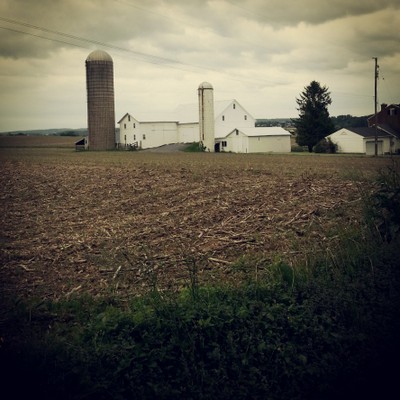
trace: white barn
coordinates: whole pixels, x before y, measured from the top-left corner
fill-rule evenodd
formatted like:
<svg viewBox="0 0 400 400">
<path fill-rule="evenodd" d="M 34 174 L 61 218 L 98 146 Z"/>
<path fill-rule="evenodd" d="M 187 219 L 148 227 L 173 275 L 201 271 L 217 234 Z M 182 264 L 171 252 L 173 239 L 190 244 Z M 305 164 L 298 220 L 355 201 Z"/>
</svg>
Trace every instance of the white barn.
<svg viewBox="0 0 400 400">
<path fill-rule="evenodd" d="M 326 137 L 338 146 L 338 152 L 343 153 L 357 153 L 369 155 L 375 155 L 375 127 L 363 127 L 359 128 L 342 128 Z M 378 155 L 398 153 L 400 147 L 400 140 L 396 133 L 389 127 L 378 126 L 377 133 Z"/>
<path fill-rule="evenodd" d="M 280 127 L 255 127 L 256 120 L 235 98 L 234 100 L 215 102 L 215 151 L 220 151 L 240 153 L 291 152 L 290 132 Z"/>
<path fill-rule="evenodd" d="M 255 127 L 255 118 L 235 99 L 225 101 L 214 101 L 215 131 L 214 150 L 218 152 L 252 153 L 271 152 L 291 152 L 290 133 L 282 128 L 278 127 Z M 116 138 L 118 148 L 127 148 L 133 146 L 143 149 L 152 148 L 174 143 L 191 143 L 200 141 L 199 122 L 199 104 L 188 104 L 179 106 L 174 113 L 154 121 L 150 121 L 128 113 L 124 115 L 118 123 L 120 127 L 119 137 Z"/>
<path fill-rule="evenodd" d="M 141 119 L 135 117 L 127 112 L 118 123 L 120 126 L 119 136 L 116 137 L 117 148 L 125 148 L 134 147 L 144 149 L 157 147 L 168 144 L 179 143 L 189 143 L 198 141 L 198 122 L 194 122 L 184 121 L 180 122 L 172 117 L 162 118 L 156 121 Z"/>
</svg>

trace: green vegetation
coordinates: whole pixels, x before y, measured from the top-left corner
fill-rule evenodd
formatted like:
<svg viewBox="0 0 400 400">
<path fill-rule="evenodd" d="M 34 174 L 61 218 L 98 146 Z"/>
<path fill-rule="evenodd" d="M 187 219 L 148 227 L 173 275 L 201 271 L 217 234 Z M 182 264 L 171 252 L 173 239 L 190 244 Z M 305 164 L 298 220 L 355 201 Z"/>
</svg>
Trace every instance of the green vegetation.
<svg viewBox="0 0 400 400">
<path fill-rule="evenodd" d="M 53 134 L 55 135 L 62 136 L 76 136 L 74 137 L 82 136 L 85 132 L 85 136 L 87 136 L 87 132 L 79 131 L 69 130 L 58 133 Z"/>
<path fill-rule="evenodd" d="M 203 152 L 204 150 L 201 144 L 202 143 L 197 142 L 193 142 L 195 143 L 192 143 L 186 147 L 184 151 L 187 152 Z"/>
<path fill-rule="evenodd" d="M 263 119 L 256 119 L 255 126 L 258 127 L 273 127 L 277 126 L 284 127 L 288 127 L 292 125 L 292 122 L 290 118 L 277 118 L 269 119 L 265 118 Z"/>
<path fill-rule="evenodd" d="M 337 144 L 333 143 L 331 139 L 329 138 L 324 138 L 314 146 L 313 151 L 316 153 L 322 153 L 335 154 L 337 151 Z"/>
<path fill-rule="evenodd" d="M 336 129 L 346 128 L 367 127 L 368 125 L 368 117 L 370 116 L 362 116 L 358 117 L 350 115 L 340 115 L 335 117 L 331 117 L 331 119 Z"/>
<path fill-rule="evenodd" d="M 303 146 L 296 145 L 292 145 L 291 148 L 291 152 L 297 153 L 299 152 L 303 152 L 307 151 L 307 148 Z"/>
<path fill-rule="evenodd" d="M 328 88 L 313 80 L 304 90 L 296 101 L 298 106 L 299 118 L 293 120 L 294 126 L 296 127 L 297 133 L 296 141 L 301 146 L 307 146 L 309 151 L 312 152 L 313 147 L 324 138 L 335 130 L 334 124 L 329 116 L 328 107 L 332 102 Z"/>
<path fill-rule="evenodd" d="M 364 216 L 359 225 L 332 232 L 339 239 L 321 251 L 317 245 L 310 247 L 307 257 L 296 266 L 282 260 L 260 267 L 263 261 L 240 259 L 235 267 L 249 270 L 248 280 L 236 286 L 202 286 L 198 285 L 196 261 L 189 262 L 187 288 L 177 293 L 159 291 L 155 285 L 147 295 L 125 302 L 117 298 L 72 297 L 61 302 L 14 300 L 3 313 L 1 347 L 2 377 L 17 398 L 28 393 L 39 398 L 76 399 L 300 399 L 387 398 L 391 386 L 395 386 L 395 371 L 389 363 L 398 361 L 398 342 L 400 299 L 400 275 L 398 252 L 400 242 L 399 217 L 399 174 L 397 165 L 393 165 L 381 173 L 374 194 L 365 194 Z"/>
</svg>

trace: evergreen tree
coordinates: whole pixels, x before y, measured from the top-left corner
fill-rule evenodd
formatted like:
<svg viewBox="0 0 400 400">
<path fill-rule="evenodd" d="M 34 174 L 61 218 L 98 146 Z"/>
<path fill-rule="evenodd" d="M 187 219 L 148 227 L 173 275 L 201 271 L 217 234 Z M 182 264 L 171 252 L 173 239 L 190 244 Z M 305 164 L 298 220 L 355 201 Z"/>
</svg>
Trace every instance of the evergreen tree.
<svg viewBox="0 0 400 400">
<path fill-rule="evenodd" d="M 309 151 L 312 152 L 313 147 L 320 141 L 335 130 L 334 124 L 331 119 L 327 108 L 332 102 L 328 88 L 325 86 L 321 87 L 320 82 L 312 81 L 309 86 L 305 87 L 303 92 L 300 94 L 300 98 L 296 98 L 299 114 L 299 118 L 292 120 L 297 130 L 297 143 L 301 146 L 307 146 Z"/>
</svg>

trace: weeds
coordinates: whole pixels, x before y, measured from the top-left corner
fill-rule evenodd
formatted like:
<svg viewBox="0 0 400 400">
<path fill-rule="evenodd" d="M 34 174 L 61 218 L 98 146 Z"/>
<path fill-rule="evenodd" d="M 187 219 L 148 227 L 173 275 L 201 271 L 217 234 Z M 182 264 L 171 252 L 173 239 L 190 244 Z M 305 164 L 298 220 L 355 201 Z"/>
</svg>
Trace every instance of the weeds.
<svg viewBox="0 0 400 400">
<path fill-rule="evenodd" d="M 8 323 L 2 325 L 1 350 L 3 367 L 8 366 L 3 378 L 15 395 L 36 394 L 41 398 L 78 399 L 166 399 L 175 398 L 198 399 L 299 399 L 358 398 L 372 396 L 385 399 L 385 390 L 395 385 L 389 361 L 397 361 L 400 299 L 400 274 L 398 258 L 398 172 L 390 170 L 381 174 L 380 186 L 365 207 L 365 224 L 342 231 L 340 237 L 322 252 L 309 257 L 307 266 L 290 264 L 281 258 L 272 263 L 256 257 L 242 258 L 232 267 L 250 276 L 244 283 L 235 287 L 222 284 L 213 287 L 199 285 L 199 260 L 194 257 L 187 258 L 188 288 L 178 293 L 161 295 L 153 278 L 149 294 L 123 303 L 116 297 L 94 299 L 83 296 L 57 302 L 15 302 L 8 312 Z M 144 257 L 142 263 L 151 276 L 152 259 Z M 24 387 L 15 384 L 23 375 L 28 377 Z M 377 233 L 384 217 L 385 230 Z M 128 254 L 127 262 L 134 265 Z"/>
<path fill-rule="evenodd" d="M 201 143 L 197 142 L 195 142 L 186 147 L 184 151 L 187 152 L 204 152 L 204 148 Z"/>
<path fill-rule="evenodd" d="M 399 237 L 400 231 L 400 167 L 397 162 L 393 160 L 391 166 L 386 169 L 381 171 L 378 181 L 379 186 L 378 189 L 371 198 L 372 203 L 370 207 L 372 219 L 375 224 L 377 232 L 379 232 L 381 239 L 388 242 L 395 240 Z"/>
</svg>

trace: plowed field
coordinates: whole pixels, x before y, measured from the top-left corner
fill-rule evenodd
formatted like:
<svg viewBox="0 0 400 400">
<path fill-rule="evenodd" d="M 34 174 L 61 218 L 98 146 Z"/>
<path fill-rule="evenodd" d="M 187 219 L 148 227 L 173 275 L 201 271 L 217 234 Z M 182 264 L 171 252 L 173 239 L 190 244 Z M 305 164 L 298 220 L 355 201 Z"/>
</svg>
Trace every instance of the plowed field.
<svg viewBox="0 0 400 400">
<path fill-rule="evenodd" d="M 338 229 L 347 229 L 360 218 L 361 193 L 370 189 L 372 176 L 389 161 L 381 158 L 304 155 L 250 155 L 185 153 L 161 154 L 134 152 L 89 153 L 63 149 L 1 149 L 1 163 L 1 229 L 1 290 L 5 295 L 34 296 L 54 299 L 78 293 L 104 294 L 112 292 L 122 296 L 140 293 L 152 286 L 175 289 L 187 285 L 192 271 L 197 268 L 197 278 L 203 282 L 237 281 L 263 272 L 267 264 L 282 259 L 290 263 L 305 258 L 310 251 L 328 252 L 335 242 Z"/>
</svg>

